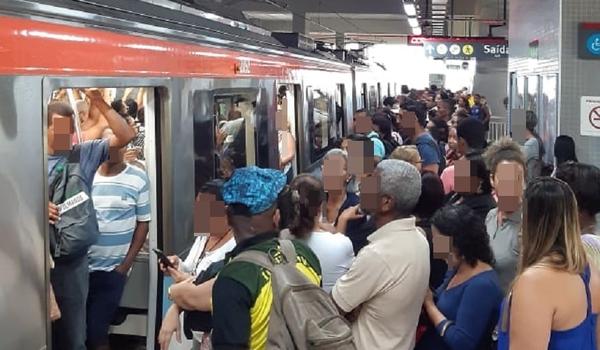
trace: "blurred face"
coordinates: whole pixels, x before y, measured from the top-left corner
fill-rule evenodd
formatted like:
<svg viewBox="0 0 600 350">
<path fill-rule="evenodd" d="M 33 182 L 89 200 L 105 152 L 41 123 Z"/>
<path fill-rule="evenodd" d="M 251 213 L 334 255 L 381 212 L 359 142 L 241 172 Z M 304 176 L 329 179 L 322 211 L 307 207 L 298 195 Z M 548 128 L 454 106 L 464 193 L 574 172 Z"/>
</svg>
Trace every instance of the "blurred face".
<svg viewBox="0 0 600 350">
<path fill-rule="evenodd" d="M 481 102 L 481 97 L 479 96 L 474 96 L 474 100 L 475 104 L 480 104 Z"/>
<path fill-rule="evenodd" d="M 416 134 L 416 130 L 418 122 L 416 114 L 413 112 L 408 112 L 408 111 L 403 113 L 401 119 L 401 123 L 400 121 L 402 134 L 403 138 L 413 139 Z"/>
<path fill-rule="evenodd" d="M 334 155 L 324 160 L 322 172 L 323 174 L 323 184 L 325 191 L 343 191 L 345 188 L 348 180 L 347 165 L 345 160 L 342 156 L 338 156 Z"/>
<path fill-rule="evenodd" d="M 519 208 L 522 202 L 523 192 L 525 185 L 524 169 L 520 164 L 512 161 L 502 161 L 497 167 L 495 174 L 493 174 L 491 179 L 497 195 L 498 197 L 498 207 L 500 211 L 507 212 L 514 212 Z"/>
<path fill-rule="evenodd" d="M 74 127 L 73 123 L 72 118 L 67 116 L 63 116 L 56 114 L 52 114 L 52 124 L 48 126 L 48 144 L 54 151 L 61 152 L 70 151 L 72 147 L 72 143 L 71 142 L 74 131 Z"/>
<path fill-rule="evenodd" d="M 473 194 L 478 192 L 481 182 L 479 178 L 471 175 L 473 172 L 471 168 L 471 164 L 470 160 L 466 159 L 460 159 L 455 162 L 455 170 L 454 177 L 455 185 L 454 189 L 457 193 L 464 194 Z"/>
<path fill-rule="evenodd" d="M 436 227 L 432 225 L 432 235 L 434 251 L 434 257 L 438 259 L 442 259 L 448 262 L 449 268 L 456 268 L 460 263 L 459 259 L 457 258 L 458 254 L 455 254 L 455 250 L 453 247 L 451 238 L 442 234 Z"/>
<path fill-rule="evenodd" d="M 356 140 L 348 140 L 348 163 L 347 165 L 348 173 L 360 177 L 365 174 L 369 174 L 373 172 L 375 166 L 374 151 L 374 147 L 371 140 L 362 141 Z"/>
<path fill-rule="evenodd" d="M 230 160 L 231 159 L 226 158 L 222 158 L 224 159 L 221 159 L 220 170 L 221 174 L 224 179 L 229 179 L 231 176 L 234 170 L 235 170 L 233 165 Z"/>
<path fill-rule="evenodd" d="M 375 172 L 362 178 L 360 185 L 360 208 L 366 212 L 370 214 L 375 215 L 379 213 L 380 209 L 379 200 L 380 202 L 379 190 L 380 186 L 379 185 L 380 178 L 376 170 Z"/>
<path fill-rule="evenodd" d="M 208 233 L 211 235 L 221 237 L 227 233 L 229 229 L 227 222 L 226 209 L 224 202 L 217 200 L 215 195 L 210 193 L 199 193 L 196 199 L 194 210 L 194 231 L 198 233 Z"/>
<path fill-rule="evenodd" d="M 126 148 L 124 147 L 120 148 L 114 147 L 110 147 L 109 150 L 109 156 L 107 162 L 109 164 L 117 164 L 123 162 L 125 151 L 126 153 Z"/>
<path fill-rule="evenodd" d="M 373 126 L 371 118 L 370 118 L 363 112 L 355 114 L 355 117 L 354 121 L 354 125 L 353 125 L 355 133 L 367 134 L 373 131 Z"/>
</svg>

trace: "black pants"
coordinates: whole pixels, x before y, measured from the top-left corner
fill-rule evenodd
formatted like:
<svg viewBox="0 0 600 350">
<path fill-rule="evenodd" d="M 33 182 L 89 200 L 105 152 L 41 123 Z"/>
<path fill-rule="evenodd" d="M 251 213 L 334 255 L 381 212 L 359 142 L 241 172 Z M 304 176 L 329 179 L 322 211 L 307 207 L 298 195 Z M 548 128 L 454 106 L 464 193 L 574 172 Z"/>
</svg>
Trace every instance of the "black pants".
<svg viewBox="0 0 600 350">
<path fill-rule="evenodd" d="M 127 276 L 115 271 L 95 271 L 90 273 L 89 281 L 89 292 L 87 302 L 87 340 L 88 346 L 93 347 L 104 345 L 108 345 L 108 331 L 111 323 L 119 306 Z"/>
</svg>

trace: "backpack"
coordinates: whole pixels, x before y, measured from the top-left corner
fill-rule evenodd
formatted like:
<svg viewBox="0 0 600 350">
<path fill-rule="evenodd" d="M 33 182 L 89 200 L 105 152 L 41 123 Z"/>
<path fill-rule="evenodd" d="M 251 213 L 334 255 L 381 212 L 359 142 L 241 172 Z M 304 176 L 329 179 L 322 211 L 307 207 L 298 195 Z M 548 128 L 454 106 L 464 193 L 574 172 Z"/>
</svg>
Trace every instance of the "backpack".
<svg viewBox="0 0 600 350">
<path fill-rule="evenodd" d="M 59 206 L 60 220 L 49 226 L 50 251 L 56 261 L 73 259 L 86 255 L 90 246 L 96 242 L 99 234 L 98 224 L 90 190 L 84 179 L 79 162 L 79 150 L 75 149 L 67 158 L 60 159 L 49 177 L 49 200 Z"/>
<path fill-rule="evenodd" d="M 381 141 L 384 146 L 385 152 L 385 158 L 387 158 L 396 148 L 400 146 L 397 141 L 394 140 L 390 141 L 383 139 L 380 138 L 379 135 L 372 134 L 372 135 L 368 137 L 371 139 L 377 139 Z"/>
<path fill-rule="evenodd" d="M 267 253 L 254 250 L 248 250 L 241 253 L 231 261 L 242 261 L 263 267 L 271 272 L 273 295 L 273 302 L 270 315 L 267 344 L 266 348 L 270 349 L 291 350 L 355 350 L 351 328 L 347 321 L 340 314 L 328 293 L 307 279 L 296 267 L 297 256 L 295 248 L 291 240 L 278 239 L 282 255 L 276 254 L 274 250 Z"/>
</svg>

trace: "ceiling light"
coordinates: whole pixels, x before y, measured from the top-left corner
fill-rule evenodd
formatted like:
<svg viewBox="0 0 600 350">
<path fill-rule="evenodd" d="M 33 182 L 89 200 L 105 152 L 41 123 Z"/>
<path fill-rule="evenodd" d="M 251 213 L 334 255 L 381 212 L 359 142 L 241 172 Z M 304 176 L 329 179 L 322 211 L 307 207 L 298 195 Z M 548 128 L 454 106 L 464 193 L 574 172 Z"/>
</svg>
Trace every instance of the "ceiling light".
<svg viewBox="0 0 600 350">
<path fill-rule="evenodd" d="M 418 27 L 419 25 L 419 23 L 417 19 L 418 18 L 410 17 L 409 16 L 408 21 L 409 25 L 414 28 L 414 27 Z"/>
<path fill-rule="evenodd" d="M 422 31 L 420 27 L 415 27 L 411 29 L 413 30 L 412 31 L 413 35 L 419 36 L 422 35 Z"/>
<path fill-rule="evenodd" d="M 410 17 L 412 17 L 416 16 L 417 13 L 416 8 L 414 3 L 410 2 L 404 2 L 404 10 L 406 15 Z"/>
</svg>

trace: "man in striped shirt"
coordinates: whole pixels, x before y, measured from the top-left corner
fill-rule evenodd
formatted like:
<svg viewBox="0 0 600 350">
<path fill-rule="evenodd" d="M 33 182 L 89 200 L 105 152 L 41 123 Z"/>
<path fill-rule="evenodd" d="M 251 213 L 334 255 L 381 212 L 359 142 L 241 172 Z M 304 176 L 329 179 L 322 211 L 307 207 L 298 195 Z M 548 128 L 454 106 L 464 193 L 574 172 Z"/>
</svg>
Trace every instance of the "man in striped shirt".
<svg viewBox="0 0 600 350">
<path fill-rule="evenodd" d="M 149 182 L 146 173 L 139 168 L 129 165 L 123 161 L 125 148 L 111 149 L 109 160 L 101 165 L 95 176 L 92 189 L 92 195 L 100 233 L 97 243 L 89 249 L 89 291 L 87 305 L 87 337 L 88 349 L 108 349 L 108 332 L 110 324 L 119 305 L 128 273 L 136 256 L 146 240 L 151 214 L 149 195 Z"/>
</svg>

